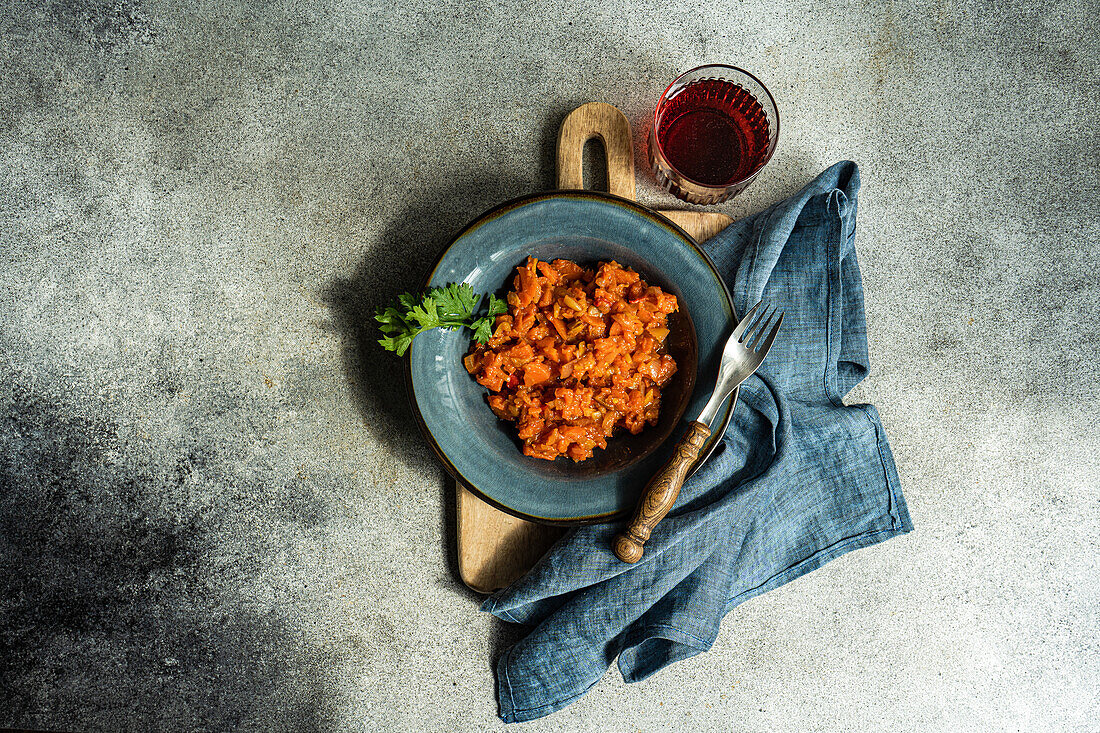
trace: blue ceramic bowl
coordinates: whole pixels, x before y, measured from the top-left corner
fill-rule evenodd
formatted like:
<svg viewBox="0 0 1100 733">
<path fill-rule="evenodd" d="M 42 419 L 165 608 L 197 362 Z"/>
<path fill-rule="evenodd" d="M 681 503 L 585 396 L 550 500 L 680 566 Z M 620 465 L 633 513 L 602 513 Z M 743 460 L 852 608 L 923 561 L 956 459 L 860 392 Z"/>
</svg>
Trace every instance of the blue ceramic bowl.
<svg viewBox="0 0 1100 733">
<path fill-rule="evenodd" d="M 730 296 L 709 258 L 688 234 L 664 217 L 630 200 L 590 191 L 561 191 L 524 197 L 500 205 L 465 228 L 446 249 L 427 280 L 428 287 L 467 281 L 476 292 L 501 294 L 510 288 L 515 269 L 531 255 L 545 261 L 563 257 L 586 266 L 613 259 L 678 297 L 681 311 L 670 323 L 669 349 L 680 369 L 662 394 L 661 421 L 638 436 L 616 435 L 588 461 L 576 463 L 564 457 L 552 462 L 522 455 L 513 424 L 499 420 L 486 405 L 487 391 L 466 372 L 461 362 L 470 345 L 470 332 L 433 330 L 418 336 L 408 353 L 406 377 L 414 409 L 426 438 L 452 475 L 491 505 L 525 519 L 547 523 L 578 524 L 611 521 L 631 513 L 646 482 L 670 455 L 676 439 L 706 403 L 716 382 L 721 350 L 735 322 Z M 727 400 L 702 455 L 709 455 L 729 422 L 733 401 Z"/>
</svg>

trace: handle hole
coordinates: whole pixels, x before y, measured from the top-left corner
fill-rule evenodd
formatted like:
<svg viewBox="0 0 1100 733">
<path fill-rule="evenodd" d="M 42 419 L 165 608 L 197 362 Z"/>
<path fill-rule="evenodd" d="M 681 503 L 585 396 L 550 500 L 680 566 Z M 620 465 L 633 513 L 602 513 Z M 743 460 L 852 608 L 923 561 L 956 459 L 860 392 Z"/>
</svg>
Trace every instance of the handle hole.
<svg viewBox="0 0 1100 733">
<path fill-rule="evenodd" d="M 609 192 L 608 170 L 606 148 L 601 138 L 594 136 L 585 142 L 582 153 L 582 180 L 584 189 Z"/>
</svg>

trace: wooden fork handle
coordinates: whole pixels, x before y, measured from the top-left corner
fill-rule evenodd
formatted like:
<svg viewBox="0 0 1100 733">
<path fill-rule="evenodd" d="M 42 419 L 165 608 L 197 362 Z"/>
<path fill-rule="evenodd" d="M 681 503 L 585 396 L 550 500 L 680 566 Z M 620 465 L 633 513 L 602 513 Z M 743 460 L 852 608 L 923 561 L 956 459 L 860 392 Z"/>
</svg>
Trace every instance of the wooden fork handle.
<svg viewBox="0 0 1100 733">
<path fill-rule="evenodd" d="M 712 432 L 707 425 L 697 421 L 691 423 L 687 431 L 677 444 L 671 458 L 653 477 L 643 491 L 637 508 L 626 530 L 615 537 L 612 550 L 618 558 L 629 563 L 637 563 L 643 555 L 643 548 L 657 524 L 664 518 L 673 506 L 688 472 L 697 459 L 704 444 Z"/>
</svg>

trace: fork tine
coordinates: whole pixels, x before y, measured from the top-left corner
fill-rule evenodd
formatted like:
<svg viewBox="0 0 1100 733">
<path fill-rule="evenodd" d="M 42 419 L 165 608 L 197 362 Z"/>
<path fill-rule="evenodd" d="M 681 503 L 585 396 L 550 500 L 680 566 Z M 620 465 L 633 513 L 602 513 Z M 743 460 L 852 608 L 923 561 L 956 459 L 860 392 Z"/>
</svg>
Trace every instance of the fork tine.
<svg viewBox="0 0 1100 733">
<path fill-rule="evenodd" d="M 770 309 L 765 309 L 765 311 L 756 321 L 752 326 L 742 343 L 747 348 L 751 349 L 753 343 L 759 341 L 760 337 L 767 329 L 776 311 L 775 306 Z"/>
<path fill-rule="evenodd" d="M 781 312 L 778 319 L 767 337 L 762 344 L 755 349 L 756 353 L 761 354 L 762 359 L 769 351 L 776 337 L 778 331 L 783 321 L 784 313 Z"/>
<path fill-rule="evenodd" d="M 757 310 L 761 305 L 763 301 L 760 301 L 750 309 L 740 321 L 734 330 L 732 335 L 735 340 L 739 340 Z"/>
<path fill-rule="evenodd" d="M 741 344 L 745 344 L 754 330 L 758 328 L 762 320 L 765 316 L 769 306 L 762 301 L 760 304 L 762 307 L 760 311 L 754 314 L 753 319 L 746 319 L 746 327 L 738 340 Z"/>
</svg>

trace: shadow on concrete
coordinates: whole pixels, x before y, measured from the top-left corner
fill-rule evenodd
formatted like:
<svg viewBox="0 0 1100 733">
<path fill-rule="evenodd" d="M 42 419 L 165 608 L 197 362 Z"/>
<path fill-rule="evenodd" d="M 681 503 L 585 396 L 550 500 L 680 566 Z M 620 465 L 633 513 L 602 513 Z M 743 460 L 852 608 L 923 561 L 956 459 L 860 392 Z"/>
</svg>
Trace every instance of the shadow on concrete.
<svg viewBox="0 0 1100 733">
<path fill-rule="evenodd" d="M 226 729 L 250 726 L 311 730 L 331 727 L 324 651 L 313 647 L 281 610 L 265 611 L 240 594 L 237 580 L 254 576 L 248 543 L 235 549 L 224 544 L 224 530 L 256 507 L 237 505 L 235 495 L 199 508 L 184 499 L 188 468 L 151 456 L 119 436 L 118 428 L 93 404 L 71 404 L 9 378 L 0 397 L 0 592 L 0 700 L 0 726 L 55 729 L 165 730 Z"/>
</svg>

